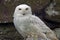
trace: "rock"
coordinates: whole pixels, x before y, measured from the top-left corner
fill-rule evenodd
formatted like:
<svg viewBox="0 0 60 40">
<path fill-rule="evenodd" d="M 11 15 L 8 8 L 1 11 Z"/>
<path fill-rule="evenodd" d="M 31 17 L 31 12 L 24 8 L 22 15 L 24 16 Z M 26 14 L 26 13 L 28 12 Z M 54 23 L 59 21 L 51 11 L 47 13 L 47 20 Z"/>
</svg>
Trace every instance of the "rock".
<svg viewBox="0 0 60 40">
<path fill-rule="evenodd" d="M 59 39 L 60 39 L 60 28 L 56 28 L 55 30 L 54 28 L 54 31 Z"/>
</svg>

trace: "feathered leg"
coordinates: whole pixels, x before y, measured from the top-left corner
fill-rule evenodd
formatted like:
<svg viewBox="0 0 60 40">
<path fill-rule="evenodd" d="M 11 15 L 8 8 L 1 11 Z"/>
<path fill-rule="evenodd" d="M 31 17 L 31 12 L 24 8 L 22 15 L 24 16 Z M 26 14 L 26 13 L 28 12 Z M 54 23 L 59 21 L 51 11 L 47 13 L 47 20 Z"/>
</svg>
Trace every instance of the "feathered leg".
<svg viewBox="0 0 60 40">
<path fill-rule="evenodd" d="M 41 33 L 37 34 L 39 33 L 36 34 L 32 32 L 33 33 L 31 33 L 27 36 L 26 40 L 49 40 L 44 33 Z"/>
</svg>

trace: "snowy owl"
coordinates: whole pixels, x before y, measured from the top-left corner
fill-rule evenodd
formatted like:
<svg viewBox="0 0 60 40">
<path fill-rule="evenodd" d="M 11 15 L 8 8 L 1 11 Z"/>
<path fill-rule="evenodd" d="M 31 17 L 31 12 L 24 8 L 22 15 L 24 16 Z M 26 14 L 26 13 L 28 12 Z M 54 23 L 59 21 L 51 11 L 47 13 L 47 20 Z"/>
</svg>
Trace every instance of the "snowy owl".
<svg viewBox="0 0 60 40">
<path fill-rule="evenodd" d="M 41 19 L 34 15 L 32 15 L 32 12 L 31 7 L 25 4 L 20 4 L 22 5 L 18 5 L 15 9 L 15 11 L 13 17 L 14 17 L 13 22 L 15 26 L 15 27 L 20 34 L 25 38 L 27 39 L 25 40 L 58 40 L 56 36 L 52 30 L 49 30 L 51 29 L 47 27 Z"/>
</svg>

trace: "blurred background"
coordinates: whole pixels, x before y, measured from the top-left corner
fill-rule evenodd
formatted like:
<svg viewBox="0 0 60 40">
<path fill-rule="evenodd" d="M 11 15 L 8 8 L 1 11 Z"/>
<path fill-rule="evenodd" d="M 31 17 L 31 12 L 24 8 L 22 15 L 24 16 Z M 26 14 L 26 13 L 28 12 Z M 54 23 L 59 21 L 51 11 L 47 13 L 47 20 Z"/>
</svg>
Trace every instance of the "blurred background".
<svg viewBox="0 0 60 40">
<path fill-rule="evenodd" d="M 22 4 L 26 4 L 32 7 L 32 11 L 34 15 L 38 16 L 43 22 L 44 20 L 44 22 L 50 29 L 51 27 L 51 31 L 52 30 L 56 33 L 58 38 L 60 39 L 60 0 L 0 0 L 0 40 L 23 40 L 23 38 L 17 31 L 14 26 L 13 21 L 13 14 L 16 6 Z"/>
</svg>

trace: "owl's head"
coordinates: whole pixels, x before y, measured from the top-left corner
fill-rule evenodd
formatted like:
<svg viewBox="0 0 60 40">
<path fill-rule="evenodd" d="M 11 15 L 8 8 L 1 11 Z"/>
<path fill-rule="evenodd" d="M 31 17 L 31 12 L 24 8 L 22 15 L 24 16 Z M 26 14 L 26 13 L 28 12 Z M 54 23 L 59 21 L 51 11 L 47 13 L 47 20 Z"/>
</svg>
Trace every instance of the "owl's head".
<svg viewBox="0 0 60 40">
<path fill-rule="evenodd" d="M 30 15 L 32 14 L 31 7 L 25 4 L 20 4 L 22 5 L 18 5 L 15 9 L 14 16 L 19 16 Z"/>
</svg>

